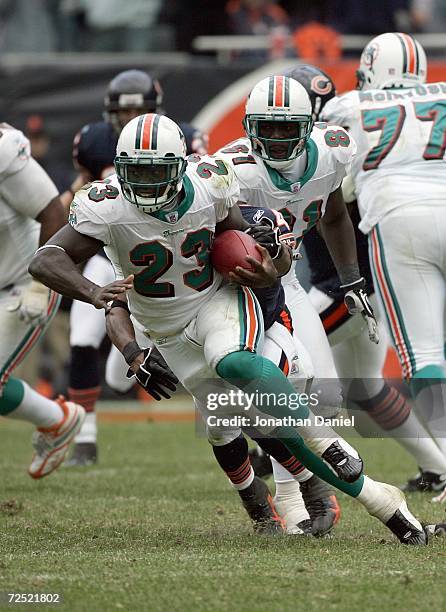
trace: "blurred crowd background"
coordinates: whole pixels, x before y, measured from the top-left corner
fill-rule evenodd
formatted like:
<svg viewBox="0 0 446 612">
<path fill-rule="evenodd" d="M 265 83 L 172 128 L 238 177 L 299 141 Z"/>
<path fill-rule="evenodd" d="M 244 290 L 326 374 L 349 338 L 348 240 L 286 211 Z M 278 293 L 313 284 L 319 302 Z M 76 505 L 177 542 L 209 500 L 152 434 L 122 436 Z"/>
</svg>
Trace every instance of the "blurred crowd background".
<svg viewBox="0 0 446 612">
<path fill-rule="evenodd" d="M 0 50 L 4 52 L 124 52 L 173 51 L 196 52 L 192 43 L 197 36 L 210 35 L 253 35 L 277 33 L 279 37 L 283 35 L 292 35 L 297 47 L 314 44 L 314 38 L 325 40 L 328 47 L 335 48 L 336 37 L 341 34 L 359 34 L 374 35 L 385 31 L 446 32 L 446 0 L 309 0 L 225 0 L 218 2 L 201 0 L 0 0 Z"/>
</svg>

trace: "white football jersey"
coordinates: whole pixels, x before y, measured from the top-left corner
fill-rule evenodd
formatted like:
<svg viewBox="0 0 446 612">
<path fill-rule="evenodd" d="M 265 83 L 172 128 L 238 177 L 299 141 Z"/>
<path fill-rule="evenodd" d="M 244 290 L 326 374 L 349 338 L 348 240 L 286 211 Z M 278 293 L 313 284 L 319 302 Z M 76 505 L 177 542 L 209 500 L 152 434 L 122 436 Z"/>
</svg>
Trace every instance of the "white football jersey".
<svg viewBox="0 0 446 612">
<path fill-rule="evenodd" d="M 403 89 L 352 91 L 329 101 L 323 109 L 324 118 L 344 126 L 357 142 L 358 152 L 352 164 L 352 173 L 362 221 L 358 227 L 367 234 L 383 216 L 395 208 L 420 203 L 431 206 L 446 205 L 446 166 L 445 161 L 446 139 L 446 83 L 434 83 Z"/>
<path fill-rule="evenodd" d="M 106 253 L 114 267 L 117 277 L 122 278 L 134 273 L 134 288 L 127 293 L 131 313 L 149 334 L 168 335 L 176 333 L 182 329 L 195 317 L 203 303 L 211 298 L 221 283 L 221 276 L 211 267 L 209 253 L 217 223 L 226 218 L 230 208 L 239 200 L 239 187 L 232 170 L 223 160 L 210 156 L 193 156 L 193 160 L 189 161 L 183 181 L 185 199 L 171 211 L 168 207 L 150 214 L 144 213 L 122 196 L 116 174 L 104 180 L 92 183 L 76 193 L 70 209 L 69 223 L 80 233 L 96 238 L 104 243 Z"/>
<path fill-rule="evenodd" d="M 287 171 L 285 175 L 274 169 L 257 156 L 253 155 L 250 141 L 246 138 L 238 139 L 219 150 L 217 154 L 230 159 L 240 185 L 240 200 L 252 206 L 281 210 L 297 239 L 301 238 L 304 233 L 314 226 L 325 212 L 328 196 L 339 187 L 348 170 L 356 149 L 353 139 L 340 127 L 323 123 L 316 123 L 306 147 L 306 166 L 302 175 L 299 169 L 302 165 L 299 157 Z"/>
<path fill-rule="evenodd" d="M 0 127 L 0 290 L 8 285 L 20 283 L 30 278 L 27 268 L 38 246 L 40 226 L 35 219 L 58 193 L 57 189 L 44 170 L 30 155 L 30 147 L 28 139 L 20 131 L 4 123 Z"/>
</svg>

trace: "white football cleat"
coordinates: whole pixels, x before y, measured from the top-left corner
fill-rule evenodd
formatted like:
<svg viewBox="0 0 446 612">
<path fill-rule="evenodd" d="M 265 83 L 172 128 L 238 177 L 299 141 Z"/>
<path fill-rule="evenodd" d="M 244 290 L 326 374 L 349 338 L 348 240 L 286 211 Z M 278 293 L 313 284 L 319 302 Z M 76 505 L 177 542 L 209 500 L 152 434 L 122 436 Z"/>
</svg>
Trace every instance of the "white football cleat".
<svg viewBox="0 0 446 612">
<path fill-rule="evenodd" d="M 64 415 L 62 421 L 54 426 L 49 428 L 40 428 L 35 431 L 33 435 L 32 443 L 35 450 L 28 472 L 32 478 L 38 479 L 48 475 L 56 469 L 63 462 L 71 442 L 79 431 L 85 418 L 85 411 L 83 407 L 70 401 L 66 401 L 61 395 L 56 401 L 62 409 Z"/>
<path fill-rule="evenodd" d="M 394 486 L 388 484 L 375 481 L 365 475 L 363 488 L 357 499 L 361 501 L 371 515 L 376 517 L 392 531 L 398 538 L 401 543 L 408 545 L 422 545 L 428 543 L 428 536 L 426 531 L 418 520 L 412 515 L 407 506 L 404 494 L 401 490 Z"/>
</svg>

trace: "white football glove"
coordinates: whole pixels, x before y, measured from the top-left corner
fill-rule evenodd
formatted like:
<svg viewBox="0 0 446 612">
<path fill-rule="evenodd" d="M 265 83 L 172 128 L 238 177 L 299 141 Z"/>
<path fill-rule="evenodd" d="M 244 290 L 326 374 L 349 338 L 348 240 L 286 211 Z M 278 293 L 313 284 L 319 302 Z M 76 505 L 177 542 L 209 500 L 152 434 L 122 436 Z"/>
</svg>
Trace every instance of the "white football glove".
<svg viewBox="0 0 446 612">
<path fill-rule="evenodd" d="M 9 311 L 18 311 L 19 318 L 27 324 L 32 323 L 37 325 L 42 323 L 46 319 L 49 299 L 49 289 L 37 281 L 33 280 L 22 292 L 17 304 L 8 308 Z"/>
<path fill-rule="evenodd" d="M 379 340 L 378 326 L 372 307 L 369 302 L 367 294 L 365 290 L 365 282 L 364 278 L 359 279 L 359 280 L 347 285 L 341 285 L 341 289 L 345 290 L 344 302 L 350 314 L 361 314 L 367 324 L 369 338 L 373 343 L 378 344 Z"/>
</svg>

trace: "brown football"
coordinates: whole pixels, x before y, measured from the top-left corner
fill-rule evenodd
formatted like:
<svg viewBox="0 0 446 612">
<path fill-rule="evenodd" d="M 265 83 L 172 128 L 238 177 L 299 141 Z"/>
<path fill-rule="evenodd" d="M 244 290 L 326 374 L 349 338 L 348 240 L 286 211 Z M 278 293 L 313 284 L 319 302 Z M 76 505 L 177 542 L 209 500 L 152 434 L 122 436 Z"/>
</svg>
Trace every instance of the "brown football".
<svg viewBox="0 0 446 612">
<path fill-rule="evenodd" d="M 260 262 L 262 258 L 256 247 L 257 242 L 250 236 L 242 231 L 234 230 L 228 230 L 223 232 L 215 238 L 211 252 L 211 259 L 213 267 L 227 279 L 230 272 L 234 272 L 236 267 L 239 266 L 250 271 L 254 271 L 252 265 L 246 261 L 246 257 L 250 256 Z"/>
</svg>

